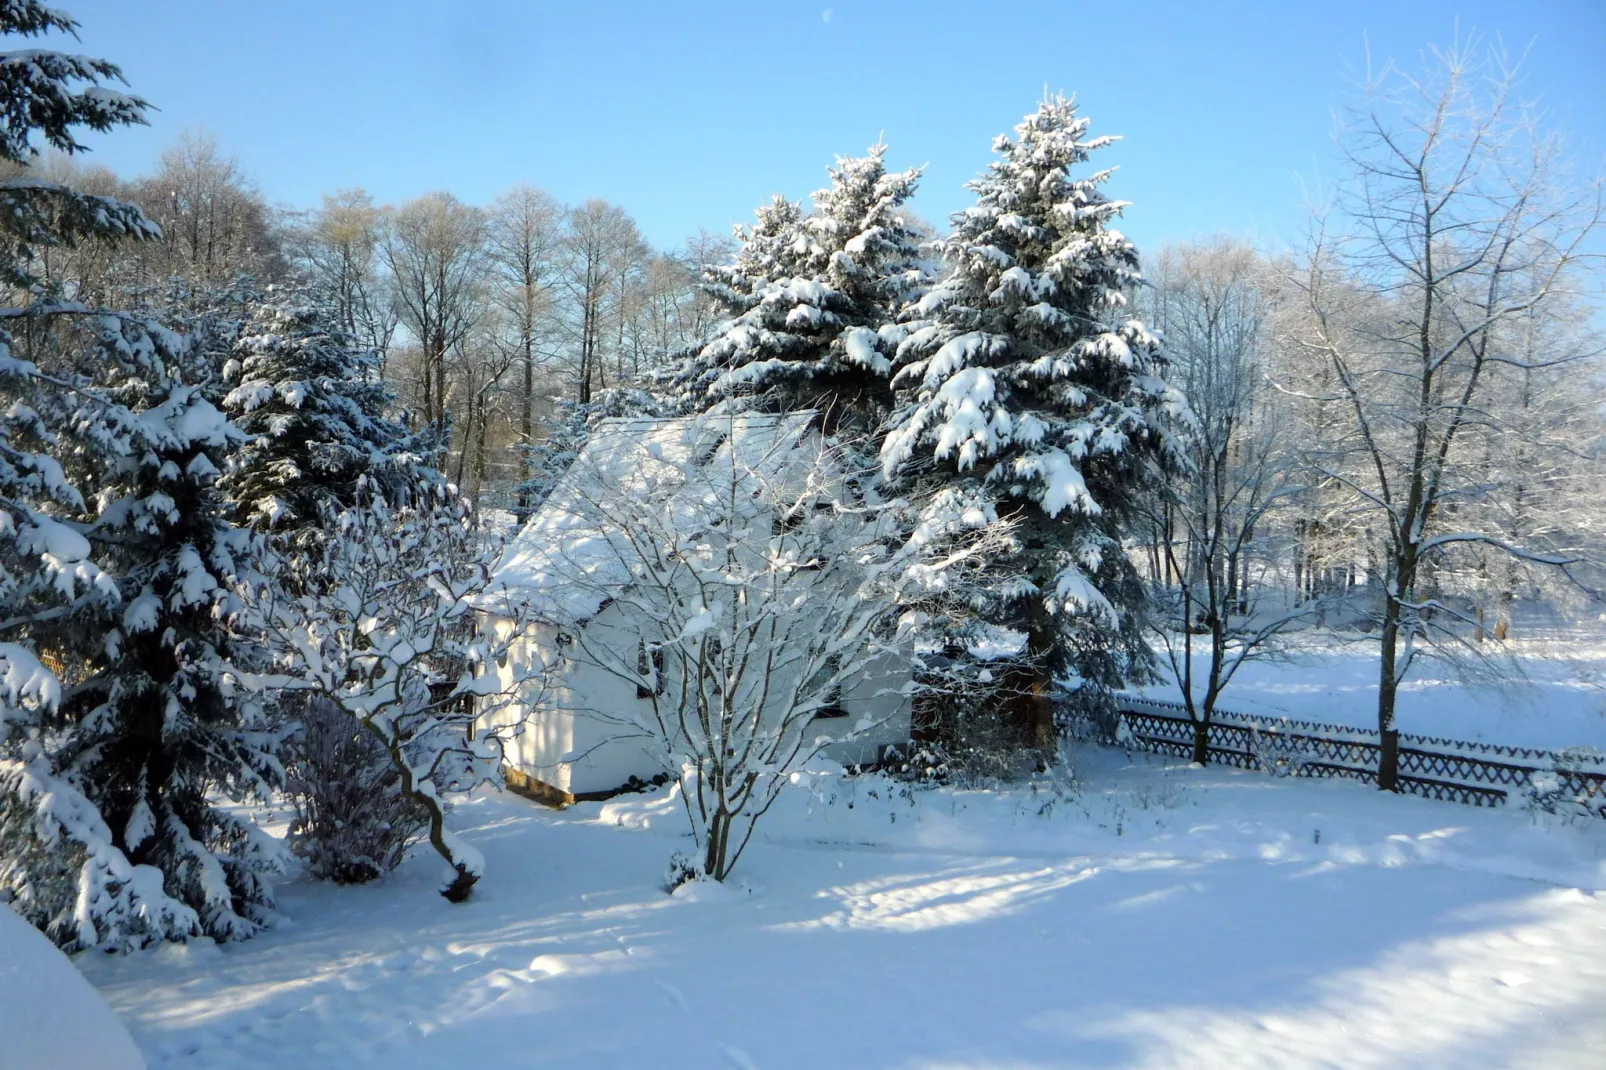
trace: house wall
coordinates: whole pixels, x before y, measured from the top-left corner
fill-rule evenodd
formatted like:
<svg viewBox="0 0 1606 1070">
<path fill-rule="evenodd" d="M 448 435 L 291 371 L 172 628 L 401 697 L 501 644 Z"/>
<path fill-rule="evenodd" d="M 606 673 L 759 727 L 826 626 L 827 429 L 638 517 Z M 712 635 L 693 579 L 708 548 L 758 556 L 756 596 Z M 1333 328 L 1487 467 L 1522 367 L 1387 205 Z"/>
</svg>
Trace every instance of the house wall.
<svg viewBox="0 0 1606 1070">
<path fill-rule="evenodd" d="M 619 788 L 635 776 L 648 780 L 662 769 L 636 740 L 621 738 L 628 730 L 615 715 L 639 702 L 634 685 L 596 666 L 560 656 L 557 628 L 536 624 L 514 643 L 506 666 L 497 668 L 504 687 L 512 685 L 514 674 L 522 670 L 527 677 L 518 701 L 481 718 L 482 726 L 501 728 L 505 737 L 504 762 L 508 767 L 561 793 L 576 795 Z M 561 665 L 560 672 L 542 673 L 543 666 Z M 496 627 L 510 629 L 510 622 L 496 617 Z"/>
<path fill-rule="evenodd" d="M 518 701 L 481 717 L 483 728 L 500 728 L 505 738 L 504 761 L 524 790 L 532 790 L 526 781 L 539 781 L 555 799 L 618 789 L 635 777 L 646 781 L 665 770 L 648 739 L 630 738 L 637 731 L 628 722 L 650 711 L 650 700 L 638 697 L 635 683 L 574 657 L 561 657 L 556 628 L 538 624 L 513 643 L 506 666 L 497 667 L 504 686 L 511 686 L 515 672 L 528 676 Z M 883 747 L 910 740 L 911 702 L 898 691 L 910 681 L 909 670 L 890 654 L 870 662 L 864 674 L 843 692 L 841 703 L 848 717 L 815 719 L 811 726 L 822 737 L 841 737 L 867 721 L 867 729 L 856 737 L 825 745 L 820 754 L 848 766 L 878 761 Z M 638 634 L 624 625 L 616 608 L 609 606 L 587 625 L 587 643 L 604 643 L 628 663 L 633 658 Z M 513 626 L 505 618 L 493 617 L 489 623 L 505 636 Z M 541 679 L 542 666 L 561 666 Z"/>
<path fill-rule="evenodd" d="M 873 724 L 867 730 L 849 739 L 827 745 L 821 752 L 822 756 L 847 766 L 872 764 L 879 760 L 884 746 L 905 744 L 910 740 L 912 703 L 910 697 L 900 692 L 913 680 L 907 664 L 887 654 L 868 662 L 862 675 L 843 691 L 840 705 L 849 713 L 847 718 L 818 719 L 814 722 L 824 736 L 844 733 L 866 718 Z"/>
</svg>

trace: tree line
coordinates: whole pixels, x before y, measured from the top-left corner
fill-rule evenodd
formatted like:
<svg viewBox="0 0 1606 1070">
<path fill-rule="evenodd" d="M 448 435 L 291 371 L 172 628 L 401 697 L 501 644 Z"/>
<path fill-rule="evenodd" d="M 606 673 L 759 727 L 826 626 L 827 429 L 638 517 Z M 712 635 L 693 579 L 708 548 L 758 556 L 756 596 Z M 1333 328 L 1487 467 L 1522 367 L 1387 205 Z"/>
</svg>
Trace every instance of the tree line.
<svg viewBox="0 0 1606 1070">
<path fill-rule="evenodd" d="M 442 467 L 473 499 L 502 497 L 520 482 L 523 451 L 538 441 L 559 399 L 588 404 L 597 392 L 641 380 L 673 354 L 704 339 L 713 322 L 713 304 L 701 287 L 703 275 L 730 257 L 730 241 L 701 231 L 674 251 L 654 251 L 624 208 L 599 199 L 568 207 L 534 186 L 516 185 L 487 206 L 467 205 L 449 192 L 433 192 L 394 206 L 377 204 L 362 188 L 339 189 L 311 210 L 275 209 L 212 135 L 187 131 L 161 155 L 151 176 L 127 179 L 58 151 L 28 165 L 28 173 L 137 206 L 161 231 L 153 241 L 52 249 L 39 265 L 40 280 L 89 304 L 110 302 L 160 312 L 182 298 L 298 286 L 314 291 L 331 307 L 337 327 L 380 357 L 371 374 L 390 383 L 411 427 L 434 427 L 451 454 Z"/>
</svg>

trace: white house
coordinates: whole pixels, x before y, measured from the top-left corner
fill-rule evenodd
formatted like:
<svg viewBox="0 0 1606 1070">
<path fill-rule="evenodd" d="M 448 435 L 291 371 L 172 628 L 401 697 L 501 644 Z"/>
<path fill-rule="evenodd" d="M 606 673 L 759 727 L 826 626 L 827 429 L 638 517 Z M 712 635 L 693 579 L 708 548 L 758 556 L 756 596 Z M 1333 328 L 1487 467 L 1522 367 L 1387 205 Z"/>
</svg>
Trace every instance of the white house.
<svg viewBox="0 0 1606 1070">
<path fill-rule="evenodd" d="M 497 569 L 495 586 L 501 609 L 486 604 L 486 624 L 504 635 L 514 628 L 510 604 L 525 608 L 533 619 L 498 670 L 507 684 L 522 675 L 524 700 L 487 715 L 484 724 L 506 736 L 505 767 L 510 787 L 555 805 L 606 797 L 669 774 L 674 764 L 663 734 L 640 730 L 663 694 L 658 655 L 649 655 L 642 620 L 653 615 L 640 599 L 646 560 L 661 548 L 640 542 L 644 533 L 609 521 L 611 503 L 629 502 L 635 515 L 663 523 L 661 542 L 682 536 L 718 541 L 722 529 L 739 531 L 749 540 L 774 533 L 770 515 L 749 505 L 764 497 L 756 487 L 784 485 L 804 472 L 818 473 L 819 440 L 812 413 L 662 419 L 616 418 L 600 422 L 583 451 L 543 504 L 511 541 Z M 879 762 L 889 746 L 908 742 L 910 730 L 909 670 L 905 658 L 888 648 L 831 686 L 829 706 L 804 718 L 806 748 L 847 766 Z M 693 486 L 684 473 L 703 467 L 721 476 Z M 785 689 L 766 685 L 753 691 L 755 705 Z M 720 524 L 732 509 L 747 515 L 741 527 Z M 688 636 L 701 622 L 695 614 L 679 631 Z M 743 477 L 719 482 L 738 470 Z"/>
</svg>

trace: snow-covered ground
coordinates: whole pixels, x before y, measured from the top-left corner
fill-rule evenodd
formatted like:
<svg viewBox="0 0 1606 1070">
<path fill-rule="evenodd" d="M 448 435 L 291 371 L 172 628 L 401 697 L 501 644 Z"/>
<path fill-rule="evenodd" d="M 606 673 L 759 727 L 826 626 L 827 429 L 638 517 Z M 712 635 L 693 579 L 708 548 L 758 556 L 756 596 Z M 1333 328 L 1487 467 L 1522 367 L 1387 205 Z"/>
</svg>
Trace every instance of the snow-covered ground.
<svg viewBox="0 0 1606 1070">
<path fill-rule="evenodd" d="M 359 889 L 295 883 L 281 889 L 285 924 L 246 944 L 80 959 L 80 964 L 131 1028 L 152 1068 L 496 1066 L 943 1070 L 1097 1067 L 1601 1067 L 1606 1052 L 1606 822 L 1587 825 L 1382 795 L 1352 783 L 1285 780 L 1091 749 L 1079 758 L 1080 792 L 903 792 L 882 779 L 817 777 L 782 801 L 739 869 L 738 887 L 692 885 L 669 897 L 659 885 L 685 821 L 667 792 L 552 813 L 508 794 L 482 793 L 457 808 L 452 820 L 487 857 L 490 869 L 469 904 L 453 907 L 433 894 L 439 863 L 421 854 L 384 882 Z"/>
<path fill-rule="evenodd" d="M 144 1064 L 126 1029 L 69 960 L 46 937 L 6 907 L 0 905 L 0 1066 L 7 1070 L 58 1070 L 81 1067 L 96 1070 L 142 1070 Z"/>
<path fill-rule="evenodd" d="M 1507 643 L 1504 655 L 1492 653 L 1489 663 L 1471 665 L 1478 678 L 1469 681 L 1448 665 L 1420 658 L 1398 694 L 1397 711 L 1402 732 L 1519 746 L 1555 748 L 1584 745 L 1606 749 L 1606 636 L 1597 629 L 1545 629 Z M 1379 663 L 1375 642 L 1340 642 L 1316 632 L 1283 660 L 1247 662 L 1223 693 L 1219 704 L 1223 709 L 1359 727 L 1375 727 Z M 1139 690 L 1151 698 L 1175 701 L 1181 696 L 1174 681 Z M 1207 664 L 1199 658 L 1196 673 Z"/>
</svg>

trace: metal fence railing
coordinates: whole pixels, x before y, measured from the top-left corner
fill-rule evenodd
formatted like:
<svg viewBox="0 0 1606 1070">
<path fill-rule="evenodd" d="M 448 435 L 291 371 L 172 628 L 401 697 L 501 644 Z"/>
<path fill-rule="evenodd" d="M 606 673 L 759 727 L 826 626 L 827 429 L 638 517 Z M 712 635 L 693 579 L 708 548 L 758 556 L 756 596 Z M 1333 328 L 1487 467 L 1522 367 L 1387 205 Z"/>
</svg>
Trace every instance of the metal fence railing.
<svg viewBox="0 0 1606 1070">
<path fill-rule="evenodd" d="M 1577 800 L 1590 811 L 1606 818 L 1606 756 L 1400 734 L 1399 789 L 1402 793 L 1478 806 L 1502 806 L 1515 794 L 1520 800 L 1547 793 Z M 1375 783 L 1381 744 L 1377 731 L 1217 710 L 1208 729 L 1208 751 L 1211 761 L 1239 768 L 1310 777 L 1340 777 Z M 1189 757 L 1194 751 L 1194 724 L 1181 704 L 1123 696 L 1118 705 L 1130 746 L 1150 752 Z"/>
</svg>

